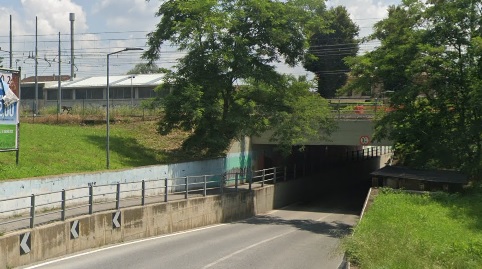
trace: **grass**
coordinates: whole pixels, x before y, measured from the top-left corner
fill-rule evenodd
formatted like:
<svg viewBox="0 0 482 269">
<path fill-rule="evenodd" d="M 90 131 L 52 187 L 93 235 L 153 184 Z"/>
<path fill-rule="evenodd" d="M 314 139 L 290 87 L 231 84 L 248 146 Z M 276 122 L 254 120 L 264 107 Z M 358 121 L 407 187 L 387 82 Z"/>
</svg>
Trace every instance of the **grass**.
<svg viewBox="0 0 482 269">
<path fill-rule="evenodd" d="M 15 152 L 2 152 L 0 160 L 0 180 L 24 178 L 70 173 L 104 170 L 106 169 L 106 124 L 94 125 L 81 125 L 77 123 L 54 125 L 50 124 L 28 123 L 22 122 L 20 126 L 20 155 L 18 167 L 15 163 Z M 180 150 L 180 146 L 187 134 L 180 132 L 173 133 L 168 136 L 161 136 L 156 133 L 156 121 L 129 121 L 110 124 L 110 169 L 128 168 L 149 165 L 195 160 L 202 157 Z M 63 115 L 63 117 L 70 117 L 70 115 Z"/>
<path fill-rule="evenodd" d="M 482 268 L 482 190 L 478 188 L 463 194 L 454 194 L 440 193 L 419 195 L 385 190 L 379 194 L 361 222 L 355 227 L 353 235 L 344 240 L 343 245 L 350 259 L 361 268 Z"/>
</svg>

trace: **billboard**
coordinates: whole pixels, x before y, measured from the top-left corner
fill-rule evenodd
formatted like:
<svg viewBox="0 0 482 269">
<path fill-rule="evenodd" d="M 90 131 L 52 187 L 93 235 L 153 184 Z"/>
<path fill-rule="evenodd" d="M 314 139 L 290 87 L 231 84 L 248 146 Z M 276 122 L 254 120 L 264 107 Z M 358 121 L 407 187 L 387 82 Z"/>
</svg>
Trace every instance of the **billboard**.
<svg viewBox="0 0 482 269">
<path fill-rule="evenodd" d="M 18 150 L 19 105 L 20 77 L 20 71 L 5 69 L 0 69 L 0 151 L 9 151 Z"/>
</svg>

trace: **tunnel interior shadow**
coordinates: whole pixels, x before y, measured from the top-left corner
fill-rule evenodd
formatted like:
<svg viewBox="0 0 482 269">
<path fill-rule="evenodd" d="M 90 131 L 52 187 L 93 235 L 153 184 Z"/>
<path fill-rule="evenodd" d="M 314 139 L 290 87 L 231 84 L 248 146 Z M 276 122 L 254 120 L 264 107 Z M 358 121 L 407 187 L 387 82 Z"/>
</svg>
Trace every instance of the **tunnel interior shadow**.
<svg viewBox="0 0 482 269">
<path fill-rule="evenodd" d="M 339 222 L 333 222 L 331 223 L 306 219 L 299 219 L 287 220 L 279 217 L 273 216 L 266 215 L 262 216 L 259 216 L 241 221 L 239 222 L 242 223 L 257 225 L 285 225 L 294 227 L 299 230 L 311 232 L 316 234 L 320 234 L 335 238 L 341 238 L 347 235 L 351 232 L 352 226 L 345 223 Z"/>
</svg>

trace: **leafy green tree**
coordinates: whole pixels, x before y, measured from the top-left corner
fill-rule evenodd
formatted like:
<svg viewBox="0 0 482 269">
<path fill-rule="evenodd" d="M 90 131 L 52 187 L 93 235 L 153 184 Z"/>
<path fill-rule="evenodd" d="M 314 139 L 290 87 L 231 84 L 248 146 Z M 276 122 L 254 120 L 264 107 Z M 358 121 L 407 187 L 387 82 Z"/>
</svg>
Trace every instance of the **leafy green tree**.
<svg viewBox="0 0 482 269">
<path fill-rule="evenodd" d="M 303 66 L 308 70 L 315 73 L 318 81 L 318 92 L 322 97 L 329 98 L 335 97 L 337 90 L 344 86 L 347 80 L 348 67 L 343 59 L 348 56 L 355 56 L 358 51 L 358 44 L 356 38 L 359 32 L 359 28 L 350 18 L 347 9 L 341 5 L 330 9 L 322 15 L 324 20 L 328 21 L 330 32 L 319 32 L 314 34 L 310 39 L 310 49 Z"/>
<path fill-rule="evenodd" d="M 162 3 L 157 13 L 161 18 L 156 30 L 148 35 L 149 48 L 143 56 L 151 61 L 159 58 L 161 45 L 167 42 L 178 47 L 186 55 L 180 59 L 175 71 L 167 76 L 163 86 L 171 89 L 172 94 L 163 100 L 165 116 L 159 124 L 159 133 L 164 134 L 179 128 L 193 132 L 183 145 L 186 149 L 195 150 L 210 155 L 217 155 L 224 151 L 234 139 L 257 134 L 269 130 L 274 130 L 272 138 L 286 149 L 292 144 L 302 144 L 312 135 L 323 136 L 323 131 L 328 132 L 332 126 L 329 119 L 329 113 L 326 102 L 309 91 L 312 84 L 305 79 L 279 75 L 275 70 L 274 63 L 283 61 L 291 66 L 301 62 L 308 44 L 307 38 L 313 30 L 321 31 L 324 26 L 319 18 L 319 12 L 325 8 L 322 0 L 303 0 L 281 1 L 249 0 L 230 1 L 226 0 L 173 0 Z M 313 115 L 306 108 L 320 106 L 316 110 L 319 114 Z"/>
<path fill-rule="evenodd" d="M 128 71 L 127 74 L 148 74 L 163 73 L 167 73 L 170 71 L 169 70 L 164 68 L 160 68 L 154 63 L 138 63 L 140 64 L 136 64 L 134 68 Z"/>
<path fill-rule="evenodd" d="M 398 156 L 404 164 L 422 167 L 452 168 L 462 170 L 474 175 L 481 171 L 482 133 L 482 68 L 482 5 L 480 1 L 468 0 L 451 1 L 441 0 L 432 0 L 427 2 L 419 0 L 405 0 L 401 5 L 389 7 L 389 17 L 375 24 L 375 31 L 371 38 L 380 40 L 381 44 L 377 49 L 362 56 L 351 58 L 347 61 L 355 78 L 344 90 L 366 90 L 374 85 L 381 85 L 384 91 L 394 91 L 389 100 L 393 111 L 387 114 L 377 125 L 377 138 L 388 138 L 394 141 Z"/>
</svg>

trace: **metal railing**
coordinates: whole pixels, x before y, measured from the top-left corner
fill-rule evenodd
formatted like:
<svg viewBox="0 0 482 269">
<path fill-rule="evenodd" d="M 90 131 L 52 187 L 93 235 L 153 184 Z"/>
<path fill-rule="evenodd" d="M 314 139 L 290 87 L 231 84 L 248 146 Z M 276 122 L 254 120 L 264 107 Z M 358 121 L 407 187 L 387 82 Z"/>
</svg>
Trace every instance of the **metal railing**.
<svg viewBox="0 0 482 269">
<path fill-rule="evenodd" d="M 98 185 L 93 183 L 88 186 L 61 190 L 62 191 L 49 192 L 0 200 L 0 203 L 10 202 L 16 205 L 6 210 L 0 211 L 2 215 L 12 213 L 8 217 L 0 220 L 0 233 L 2 232 L 26 228 L 32 228 L 38 225 L 59 220 L 63 221 L 71 217 L 109 210 L 119 210 L 120 208 L 150 204 L 210 195 L 238 191 L 242 188 L 246 190 L 251 190 L 254 183 L 263 186 L 268 183 L 274 184 L 277 180 L 286 180 L 286 168 L 270 168 L 251 172 L 244 171 L 214 175 L 188 176 L 170 179 L 166 178 L 154 180 L 144 180 L 132 182 Z M 1 228 L 14 223 L 15 227 Z M 279 171 L 285 171 L 283 177 Z"/>
</svg>

